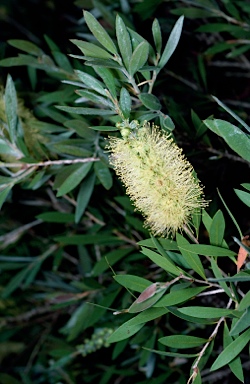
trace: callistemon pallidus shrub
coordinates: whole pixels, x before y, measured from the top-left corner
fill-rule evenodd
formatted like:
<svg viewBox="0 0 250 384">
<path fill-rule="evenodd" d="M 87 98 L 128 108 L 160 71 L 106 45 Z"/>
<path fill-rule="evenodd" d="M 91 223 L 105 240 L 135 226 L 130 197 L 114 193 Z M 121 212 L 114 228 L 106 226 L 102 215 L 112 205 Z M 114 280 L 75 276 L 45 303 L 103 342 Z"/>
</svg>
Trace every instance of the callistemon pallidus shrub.
<svg viewBox="0 0 250 384">
<path fill-rule="evenodd" d="M 203 197 L 203 191 L 198 180 L 195 178 L 192 165 L 188 162 L 182 153 L 182 150 L 177 146 L 169 135 L 163 133 L 158 127 L 147 122 L 140 126 L 138 122 L 134 121 L 129 124 L 126 121 L 121 128 L 122 138 L 112 137 L 109 139 L 110 161 L 113 166 L 116 173 L 122 181 L 126 188 L 126 192 L 131 198 L 136 208 L 142 213 L 145 218 L 145 224 L 154 235 L 174 235 L 176 231 L 184 229 L 188 227 L 193 213 L 208 204 Z"/>
</svg>

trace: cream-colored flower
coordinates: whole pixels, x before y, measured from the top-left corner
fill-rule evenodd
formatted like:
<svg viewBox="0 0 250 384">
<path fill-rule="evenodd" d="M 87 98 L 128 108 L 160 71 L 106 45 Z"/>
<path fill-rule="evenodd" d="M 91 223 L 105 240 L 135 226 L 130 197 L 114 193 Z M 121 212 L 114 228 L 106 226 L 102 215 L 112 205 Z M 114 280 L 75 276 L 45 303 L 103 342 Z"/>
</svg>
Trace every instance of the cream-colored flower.
<svg viewBox="0 0 250 384">
<path fill-rule="evenodd" d="M 168 135 L 162 133 L 158 127 L 145 122 L 142 127 L 132 129 L 128 126 L 121 129 L 122 135 L 125 128 L 126 130 L 123 138 L 112 137 L 109 139 L 110 161 L 113 166 L 116 173 L 125 185 L 127 194 L 129 195 L 135 206 L 145 217 L 145 224 L 151 231 L 155 235 L 174 235 L 176 231 L 180 230 L 189 224 L 192 215 L 197 209 L 207 205 L 203 197 L 203 190 L 198 181 L 193 174 L 193 168 L 190 163 L 186 160 L 181 150 Z"/>
</svg>

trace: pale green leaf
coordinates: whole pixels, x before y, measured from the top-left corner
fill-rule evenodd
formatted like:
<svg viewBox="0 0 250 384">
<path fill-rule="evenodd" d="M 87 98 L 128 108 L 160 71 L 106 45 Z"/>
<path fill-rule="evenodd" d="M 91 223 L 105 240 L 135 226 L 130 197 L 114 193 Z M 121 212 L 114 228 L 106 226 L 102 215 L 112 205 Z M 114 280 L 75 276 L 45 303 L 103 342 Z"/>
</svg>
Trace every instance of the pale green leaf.
<svg viewBox="0 0 250 384">
<path fill-rule="evenodd" d="M 177 21 L 175 24 L 174 28 L 172 30 L 159 62 L 159 67 L 162 68 L 164 67 L 172 55 L 176 48 L 178 44 L 181 35 L 184 17 L 182 15 Z"/>
<path fill-rule="evenodd" d="M 132 76 L 141 68 L 142 68 L 146 61 L 147 61 L 149 52 L 149 44 L 145 41 L 143 41 L 136 47 L 133 53 L 129 63 L 129 72 L 130 76 Z"/>
<path fill-rule="evenodd" d="M 242 202 L 248 206 L 249 208 L 250 206 L 250 193 L 236 189 L 234 189 L 234 190 L 236 194 Z M 250 139 L 249 140 L 250 142 Z"/>
<path fill-rule="evenodd" d="M 123 61 L 124 64 L 127 70 L 129 68 L 129 64 L 132 54 L 132 47 L 129 33 L 125 24 L 122 19 L 119 15 L 117 15 L 116 20 L 116 35 L 118 44 Z"/>
<path fill-rule="evenodd" d="M 157 111 L 159 111 L 162 107 L 157 97 L 151 94 L 145 93 L 140 93 L 139 96 L 139 98 L 144 106 L 145 106 L 149 109 Z"/>
<path fill-rule="evenodd" d="M 102 26 L 90 12 L 86 11 L 84 11 L 84 17 L 89 29 L 90 29 L 92 33 L 100 43 L 102 45 L 110 52 L 113 54 L 118 54 L 116 47 L 114 43 L 106 31 Z"/>
<path fill-rule="evenodd" d="M 237 127 L 230 123 L 226 121 L 218 119 L 208 119 L 203 121 L 208 128 L 221 137 L 225 140 L 229 147 L 233 150 L 239 155 L 246 160 L 250 162 L 250 140 L 247 134 L 246 134 L 241 130 Z"/>
</svg>

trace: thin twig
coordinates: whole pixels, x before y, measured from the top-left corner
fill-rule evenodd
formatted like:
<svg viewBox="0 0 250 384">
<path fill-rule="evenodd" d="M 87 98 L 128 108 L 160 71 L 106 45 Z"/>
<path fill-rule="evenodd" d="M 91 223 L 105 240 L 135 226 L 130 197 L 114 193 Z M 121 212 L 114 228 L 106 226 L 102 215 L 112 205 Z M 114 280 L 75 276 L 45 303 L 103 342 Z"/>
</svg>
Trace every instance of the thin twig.
<svg viewBox="0 0 250 384">
<path fill-rule="evenodd" d="M 224 323 L 225 318 L 224 316 L 220 318 L 209 338 L 207 343 L 204 346 L 200 352 L 197 359 L 192 367 L 193 372 L 188 381 L 187 384 L 189 384 L 194 381 L 198 373 L 198 365 L 201 359 L 204 355 L 206 351 L 206 350 L 212 341 L 213 341 L 217 334 L 220 326 L 223 321 Z M 229 309 L 232 303 L 232 299 L 230 299 L 228 303 L 226 308 Z"/>
<path fill-rule="evenodd" d="M 95 157 L 91 157 L 89 158 L 84 158 L 70 159 L 54 160 L 50 160 L 42 162 L 32 163 L 26 163 L 22 162 L 14 163 L 8 163 L 0 162 L 0 168 L 18 168 L 23 167 L 21 168 L 25 169 L 33 167 L 44 167 L 53 165 L 70 164 L 83 163 L 99 161 L 100 159 Z"/>
</svg>

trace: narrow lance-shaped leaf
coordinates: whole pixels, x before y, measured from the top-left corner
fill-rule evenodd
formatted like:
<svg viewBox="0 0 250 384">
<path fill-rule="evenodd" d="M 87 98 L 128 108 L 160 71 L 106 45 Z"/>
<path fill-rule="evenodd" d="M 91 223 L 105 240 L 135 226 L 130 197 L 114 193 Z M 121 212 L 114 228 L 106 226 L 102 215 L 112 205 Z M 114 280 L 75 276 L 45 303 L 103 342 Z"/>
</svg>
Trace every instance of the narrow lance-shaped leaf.
<svg viewBox="0 0 250 384">
<path fill-rule="evenodd" d="M 92 164 L 91 162 L 87 163 L 81 164 L 76 164 L 76 168 L 75 166 L 74 169 L 72 165 L 72 171 L 68 176 L 62 183 L 58 189 L 57 196 L 58 197 L 62 196 L 66 194 L 75 188 L 83 179 L 87 174 L 91 168 Z"/>
<path fill-rule="evenodd" d="M 238 379 L 244 383 L 244 379 L 242 365 L 240 357 L 238 356 L 229 363 L 229 366 L 231 370 L 235 375 Z M 230 336 L 229 332 L 226 321 L 224 324 L 223 337 L 223 347 L 225 348 L 233 342 L 233 338 Z"/>
<path fill-rule="evenodd" d="M 69 40 L 74 44 L 83 52 L 86 57 L 85 59 L 90 58 L 108 59 L 112 59 L 112 55 L 102 48 L 92 43 L 87 42 L 75 39 Z"/>
<path fill-rule="evenodd" d="M 85 179 L 80 188 L 77 197 L 77 204 L 75 214 L 75 221 L 77 224 L 80 220 L 88 204 L 92 194 L 94 188 L 95 180 L 95 174 L 94 172 Z"/>
<path fill-rule="evenodd" d="M 157 19 L 155 19 L 152 26 L 152 31 L 155 45 L 157 53 L 160 53 L 162 48 L 162 38 L 161 31 L 159 23 Z"/>
<path fill-rule="evenodd" d="M 231 149 L 233 149 L 235 152 L 246 160 L 250 162 L 250 140 L 248 136 L 242 131 L 237 127 L 230 123 L 226 121 L 218 119 L 208 119 L 204 120 L 204 124 L 212 131 L 224 139 Z"/>
<path fill-rule="evenodd" d="M 239 355 L 239 354 L 248 343 L 250 339 L 250 329 L 249 329 L 243 333 L 225 348 L 220 354 L 213 364 L 211 368 L 212 371 L 216 370 L 224 366 L 232 361 L 235 357 Z"/>
<path fill-rule="evenodd" d="M 116 20 L 116 33 L 118 45 L 120 50 L 124 65 L 125 65 L 126 69 L 130 68 L 129 67 L 129 62 L 132 55 L 132 48 L 130 36 L 127 29 L 125 24 L 122 19 L 119 15 L 117 15 Z"/>
<path fill-rule="evenodd" d="M 158 340 L 161 344 L 162 344 L 169 347 L 180 349 L 192 348 L 197 347 L 206 343 L 208 339 L 186 335 L 172 335 L 170 336 L 163 337 Z"/>
<path fill-rule="evenodd" d="M 242 191 L 238 189 L 234 189 L 234 190 L 236 194 L 242 202 L 248 206 L 249 208 L 250 206 L 250 193 L 243 191 Z M 249 140 L 250 142 L 250 137 Z"/>
<path fill-rule="evenodd" d="M 149 52 L 149 44 L 145 41 L 143 41 L 137 46 L 133 53 L 129 63 L 129 72 L 130 76 L 132 76 L 141 68 L 142 68 L 146 61 L 147 61 Z"/>
<path fill-rule="evenodd" d="M 130 117 L 131 107 L 131 98 L 129 92 L 123 87 L 122 86 L 120 93 L 120 97 L 119 101 L 120 107 L 124 116 L 125 119 L 127 119 Z"/>
<path fill-rule="evenodd" d="M 82 71 L 78 70 L 75 71 L 75 72 L 80 80 L 89 88 L 90 88 L 104 96 L 108 96 L 107 95 L 102 83 L 94 77 Z"/>
<path fill-rule="evenodd" d="M 17 97 L 15 88 L 14 83 L 11 76 L 9 75 L 8 74 L 6 85 L 4 98 L 5 106 L 5 111 L 7 119 L 9 131 L 9 134 L 11 142 L 14 143 L 16 139 L 17 119 L 18 121 L 17 110 Z"/>
<path fill-rule="evenodd" d="M 214 216 L 210 227 L 210 243 L 213 245 L 217 246 L 221 246 L 223 241 L 225 228 L 225 222 L 223 214 L 221 211 L 222 210 L 218 210 Z"/>
<path fill-rule="evenodd" d="M 162 68 L 164 67 L 172 55 L 176 48 L 180 38 L 183 24 L 184 17 L 182 15 L 177 21 L 170 35 L 166 45 L 159 62 L 159 67 Z"/>
<path fill-rule="evenodd" d="M 98 41 L 110 52 L 114 54 L 118 54 L 116 47 L 114 43 L 106 31 L 91 13 L 87 11 L 84 12 L 84 17 L 87 24 L 89 28 Z"/>
</svg>

